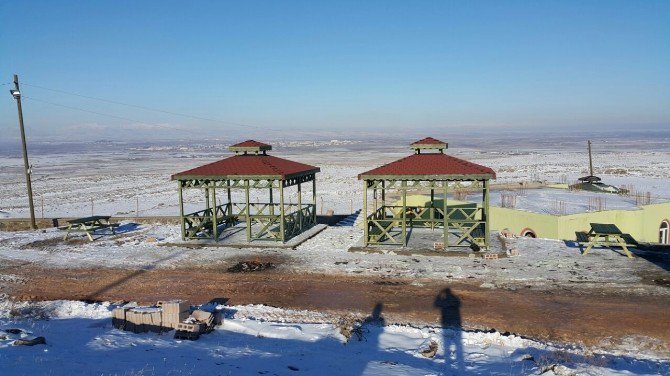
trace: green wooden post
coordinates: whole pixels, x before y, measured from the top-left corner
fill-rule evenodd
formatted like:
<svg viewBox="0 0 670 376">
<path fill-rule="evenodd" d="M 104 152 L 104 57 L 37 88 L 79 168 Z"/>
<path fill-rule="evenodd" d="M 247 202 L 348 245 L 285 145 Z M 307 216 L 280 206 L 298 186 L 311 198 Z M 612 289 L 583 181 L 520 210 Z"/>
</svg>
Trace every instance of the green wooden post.
<svg viewBox="0 0 670 376">
<path fill-rule="evenodd" d="M 247 241 L 250 242 L 251 240 L 251 225 L 252 225 L 251 221 L 249 195 L 249 179 L 245 180 L 245 196 L 246 210 L 245 208 L 246 214 L 245 216 L 246 220 L 246 227 Z"/>
<path fill-rule="evenodd" d="M 488 249 L 490 241 L 490 230 L 489 207 L 490 203 L 489 194 L 490 194 L 489 189 L 489 180 L 483 180 L 483 200 L 484 198 L 483 207 L 483 214 L 485 222 L 484 230 L 485 234 L 485 248 Z"/>
<path fill-rule="evenodd" d="M 212 201 L 214 205 L 213 204 L 212 211 L 212 220 L 213 232 L 214 240 L 218 242 L 218 222 L 217 215 L 216 194 L 216 190 L 214 187 L 212 190 Z"/>
<path fill-rule="evenodd" d="M 434 197 L 434 188 L 431 188 L 431 199 L 430 204 L 431 206 L 429 210 L 429 215 L 431 226 L 431 230 L 434 230 L 435 226 L 434 215 L 435 210 Z"/>
<path fill-rule="evenodd" d="M 229 211 L 228 215 L 233 216 L 234 215 L 233 211 L 231 195 L 230 180 L 227 180 L 227 194 L 228 206 L 230 209 L 230 213 Z"/>
<path fill-rule="evenodd" d="M 317 209 L 317 204 L 316 185 L 316 178 L 314 174 L 313 176 L 313 181 L 312 179 L 313 185 L 313 200 L 314 210 L 312 214 L 313 218 L 312 219 L 313 224 L 316 225 L 317 221 L 316 217 Z"/>
<path fill-rule="evenodd" d="M 205 188 L 204 193 L 205 191 L 206 205 L 206 209 L 208 210 L 210 209 L 210 205 L 209 188 Z"/>
<path fill-rule="evenodd" d="M 443 242 L 446 251 L 449 246 L 448 240 L 449 232 L 449 223 L 448 206 L 447 202 L 448 186 L 448 181 L 444 181 L 444 191 L 443 212 L 444 210 L 443 221 L 444 232 L 443 237 L 444 237 Z"/>
<path fill-rule="evenodd" d="M 185 224 L 184 211 L 182 187 L 182 181 L 178 180 L 178 186 L 179 200 L 180 212 L 181 232 L 181 236 L 183 242 L 185 239 Z"/>
<path fill-rule="evenodd" d="M 403 180 L 401 184 L 402 194 L 402 211 L 403 209 L 402 216 L 402 229 L 403 245 L 407 247 L 407 239 L 406 224 L 407 220 L 406 215 L 406 200 L 407 186 L 407 182 Z"/>
<path fill-rule="evenodd" d="M 279 188 L 280 192 L 280 223 L 281 239 L 282 243 L 285 242 L 285 218 L 284 201 L 283 184 L 283 180 L 280 180 Z"/>
<path fill-rule="evenodd" d="M 269 195 L 270 209 L 269 207 L 270 213 L 270 215 L 274 215 L 274 211 L 273 196 L 273 189 L 272 184 L 273 186 L 273 181 L 270 181 Z"/>
<path fill-rule="evenodd" d="M 373 213 L 376 213 L 378 209 L 378 202 L 377 187 L 375 186 L 373 190 L 373 198 L 374 200 Z"/>
<path fill-rule="evenodd" d="M 385 206 L 385 181 L 382 181 L 381 183 L 382 187 L 381 189 L 382 201 L 382 206 Z"/>
<path fill-rule="evenodd" d="M 367 199 L 367 180 L 363 180 L 363 202 L 364 234 L 364 246 L 368 246 L 369 239 L 368 230 L 368 220 Z"/>
<path fill-rule="evenodd" d="M 301 183 L 299 182 L 297 187 L 298 195 L 297 202 L 298 200 L 298 227 L 300 232 L 302 233 L 303 227 L 302 205 L 301 195 L 302 197 L 301 188 Z"/>
</svg>

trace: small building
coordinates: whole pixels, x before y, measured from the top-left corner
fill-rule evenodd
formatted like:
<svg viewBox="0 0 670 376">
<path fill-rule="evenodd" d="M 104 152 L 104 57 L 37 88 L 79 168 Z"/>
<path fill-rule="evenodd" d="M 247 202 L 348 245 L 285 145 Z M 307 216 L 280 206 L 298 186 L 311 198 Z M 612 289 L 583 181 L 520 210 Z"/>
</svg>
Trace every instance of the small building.
<svg viewBox="0 0 670 376">
<path fill-rule="evenodd" d="M 414 154 L 358 175 L 358 179 L 363 181 L 363 206 L 364 246 L 373 245 L 393 245 L 408 246 L 408 229 L 424 227 L 442 229 L 441 237 L 445 248 L 451 246 L 471 246 L 476 245 L 485 247 L 489 246 L 489 180 L 496 177 L 495 172 L 490 168 L 445 154 L 448 143 L 429 137 L 410 144 Z M 447 199 L 449 192 L 463 189 L 482 191 L 482 204 L 450 205 Z M 424 205 L 408 205 L 407 196 L 409 191 L 416 192 L 430 192 L 429 200 Z M 389 191 L 400 195 L 400 204 L 386 204 L 386 197 Z M 373 206 L 370 214 L 368 202 L 370 189 L 372 192 Z"/>
<path fill-rule="evenodd" d="M 576 232 L 588 232 L 591 223 L 613 223 L 624 232 L 629 234 L 638 241 L 651 243 L 670 244 L 668 233 L 668 227 L 670 227 L 670 202 L 662 202 L 625 208 L 594 211 L 586 211 L 564 214 L 550 214 L 512 208 L 492 207 L 491 215 L 493 231 L 507 229 L 520 236 L 566 240 L 575 240 Z"/>
<path fill-rule="evenodd" d="M 564 240 L 576 240 L 575 233 L 588 231 L 591 223 L 611 223 L 641 242 L 670 244 L 670 201 L 658 198 L 644 204 L 637 203 L 634 197 L 589 191 L 572 191 L 560 188 L 541 188 L 526 190 L 515 197 L 515 206 L 505 208 L 504 191 L 494 192 L 491 197 L 490 218 L 490 227 L 492 231 L 508 231 L 518 236 Z M 413 195 L 406 198 L 407 206 L 428 207 L 430 199 L 429 195 Z M 472 205 L 479 200 L 479 194 L 472 194 L 459 201 L 450 198 L 451 205 Z M 399 205 L 402 201 L 396 200 L 395 205 Z"/>
<path fill-rule="evenodd" d="M 235 152 L 234 156 L 175 174 L 171 179 L 178 182 L 179 202 L 182 239 L 212 239 L 216 241 L 229 229 L 235 226 L 242 217 L 246 223 L 246 233 L 247 241 L 266 240 L 283 242 L 316 225 L 316 173 L 321 170 L 317 167 L 273 156 L 266 154 L 272 149 L 271 145 L 252 140 L 248 140 L 228 147 L 230 151 Z M 194 189 L 201 190 L 205 199 L 205 209 L 191 213 L 184 213 L 183 189 Z M 312 182 L 312 203 L 302 203 L 302 185 Z M 250 202 L 250 194 L 252 190 L 267 192 L 267 202 Z M 230 190 L 243 190 L 245 195 L 245 202 L 233 202 Z M 297 188 L 297 202 L 286 202 L 287 189 L 291 187 Z M 225 193 L 222 205 L 217 205 L 217 190 Z"/>
</svg>

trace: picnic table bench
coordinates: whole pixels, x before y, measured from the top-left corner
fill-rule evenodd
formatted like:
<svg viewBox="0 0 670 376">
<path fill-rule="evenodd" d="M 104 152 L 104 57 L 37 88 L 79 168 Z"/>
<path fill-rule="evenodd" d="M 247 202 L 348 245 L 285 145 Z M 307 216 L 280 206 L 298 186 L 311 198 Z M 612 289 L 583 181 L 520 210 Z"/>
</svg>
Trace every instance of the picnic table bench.
<svg viewBox="0 0 670 376">
<path fill-rule="evenodd" d="M 68 225 L 58 228 L 67 231 L 63 239 L 65 241 L 72 232 L 85 232 L 90 241 L 94 241 L 93 234 L 96 230 L 107 229 L 111 229 L 112 234 L 116 234 L 115 229 L 120 225 L 117 223 L 109 223 L 110 216 L 91 216 L 87 217 L 79 218 L 67 221 Z"/>
<path fill-rule="evenodd" d="M 624 233 L 614 224 L 589 223 L 591 228 L 589 232 L 576 232 L 577 242 L 581 245 L 587 245 L 587 246 L 582 255 L 586 255 L 594 246 L 599 245 L 609 247 L 620 246 L 623 250 L 628 258 L 634 258 L 628 247 L 634 247 L 638 246 L 638 242 L 629 234 Z"/>
</svg>

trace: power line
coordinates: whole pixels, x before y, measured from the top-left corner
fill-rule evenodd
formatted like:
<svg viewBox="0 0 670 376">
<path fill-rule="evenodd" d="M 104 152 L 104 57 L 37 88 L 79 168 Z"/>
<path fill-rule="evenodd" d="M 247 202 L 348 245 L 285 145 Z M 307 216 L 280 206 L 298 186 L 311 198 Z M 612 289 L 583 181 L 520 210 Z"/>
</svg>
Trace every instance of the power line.
<svg viewBox="0 0 670 376">
<path fill-rule="evenodd" d="M 157 112 L 200 120 L 244 127 L 277 132 L 281 132 L 280 130 L 262 127 L 255 125 L 226 121 L 217 119 L 213 119 L 204 117 L 161 109 L 144 106 L 96 97 L 81 94 L 63 90 L 48 88 L 43 86 L 26 83 L 22 83 L 24 85 L 40 89 L 84 98 L 119 105 Z"/>
<path fill-rule="evenodd" d="M 51 105 L 70 109 L 89 113 L 127 121 L 158 127 L 170 129 L 174 130 L 187 131 L 186 129 L 177 127 L 168 126 L 160 124 L 153 123 L 149 123 L 125 117 L 109 114 L 99 112 L 66 105 L 61 104 L 23 95 L 22 94 L 22 98 Z"/>
</svg>

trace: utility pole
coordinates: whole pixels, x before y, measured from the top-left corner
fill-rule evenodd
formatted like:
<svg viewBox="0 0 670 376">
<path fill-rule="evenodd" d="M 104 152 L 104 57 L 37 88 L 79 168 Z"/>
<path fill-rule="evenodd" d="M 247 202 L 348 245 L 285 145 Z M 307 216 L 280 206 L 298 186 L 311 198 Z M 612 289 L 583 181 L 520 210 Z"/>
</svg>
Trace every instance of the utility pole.
<svg viewBox="0 0 670 376">
<path fill-rule="evenodd" d="M 17 102 L 18 116 L 22 143 L 22 147 L 27 190 L 28 194 L 32 229 L 37 229 L 35 218 L 31 180 L 31 169 L 29 164 L 27 150 L 21 102 L 21 95 L 19 85 L 18 76 L 14 73 L 13 80 L 16 89 L 10 91 L 10 92 Z"/>
<path fill-rule="evenodd" d="M 589 168 L 590 176 L 592 176 L 594 175 L 593 170 L 592 155 L 591 148 L 591 142 L 589 139 L 587 142 L 588 146 L 589 162 Z"/>
</svg>

